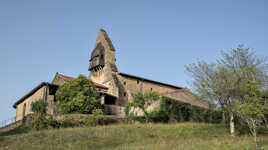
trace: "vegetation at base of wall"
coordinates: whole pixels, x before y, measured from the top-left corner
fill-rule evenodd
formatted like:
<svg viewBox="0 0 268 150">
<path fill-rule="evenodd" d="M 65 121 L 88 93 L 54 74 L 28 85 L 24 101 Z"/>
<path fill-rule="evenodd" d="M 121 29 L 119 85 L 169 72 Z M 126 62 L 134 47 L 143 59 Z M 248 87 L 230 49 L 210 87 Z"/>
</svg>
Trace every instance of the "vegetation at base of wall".
<svg viewBox="0 0 268 150">
<path fill-rule="evenodd" d="M 217 123 L 220 123 L 222 118 L 221 115 L 221 111 L 209 109 L 207 109 L 191 105 L 190 104 L 177 101 L 171 99 L 166 97 L 161 97 L 160 100 L 160 106 L 158 112 L 157 110 L 152 112 L 152 118 L 156 121 L 162 121 L 157 118 L 163 118 L 167 123 L 167 121 L 174 122 L 181 122 L 185 121 L 196 122 Z"/>
<path fill-rule="evenodd" d="M 36 114 L 41 115 L 45 115 L 47 110 L 48 103 L 43 100 L 44 99 L 40 99 L 32 103 L 31 104 L 31 108 L 32 112 L 34 112 Z"/>
<path fill-rule="evenodd" d="M 159 97 L 157 93 L 156 92 L 152 92 L 150 91 L 145 93 L 144 94 L 139 92 L 135 94 L 134 95 L 132 100 L 127 103 L 127 108 L 125 109 L 125 113 L 128 114 L 129 112 L 129 108 L 131 107 L 135 109 L 139 109 L 143 112 L 144 116 L 146 122 L 149 122 L 150 118 L 150 114 L 148 110 L 146 109 L 156 101 L 160 98 Z"/>
<path fill-rule="evenodd" d="M 60 118 L 56 119 L 51 117 L 53 116 L 49 116 L 49 115 L 45 117 L 35 116 L 37 117 L 33 119 L 30 125 L 30 128 L 35 130 L 48 129 L 57 128 L 76 127 L 88 127 L 100 125 L 106 125 L 116 123 L 118 123 L 118 120 L 110 116 L 104 116 L 102 111 L 101 109 L 97 109 L 92 112 L 94 113 L 89 115 L 81 114 L 68 114 L 60 116 L 57 116 Z"/>
<path fill-rule="evenodd" d="M 55 128 L 59 128 L 60 126 L 60 125 L 57 121 L 52 118 L 52 116 L 41 116 L 37 115 L 39 116 L 35 116 L 33 120 L 31 121 L 30 128 L 35 130 L 50 129 Z"/>
<path fill-rule="evenodd" d="M 104 125 L 113 124 L 118 122 L 117 120 L 113 118 L 100 115 L 96 116 L 97 115 L 88 115 L 84 116 L 73 114 L 75 115 L 66 115 L 61 119 L 57 120 L 58 124 L 59 122 L 60 127 L 66 128 L 67 127 L 90 127 L 100 125 Z"/>
<path fill-rule="evenodd" d="M 177 124 L 146 124 L 116 125 L 79 128 L 68 128 L 52 130 L 31 131 L 25 134 L 20 134 L 9 136 L 0 136 L 0 150 L 4 150 L 8 149 L 15 150 L 44 150 L 48 149 L 59 150 L 78 150 L 82 149 L 84 150 L 88 149 L 101 150 L 118 150 L 122 149 L 137 150 L 143 149 L 150 150 L 175 150 L 179 149 L 184 150 L 244 150 L 250 150 L 254 149 L 254 144 L 251 137 L 247 135 L 231 137 L 226 127 L 220 124 L 189 123 L 179 123 Z M 260 135 L 259 142 L 261 150 L 265 150 L 268 149 L 268 135 Z"/>
<path fill-rule="evenodd" d="M 49 129 L 56 128 L 75 127 L 80 126 L 78 127 L 87 126 L 105 125 L 117 122 L 118 121 L 110 117 L 103 116 L 104 113 L 103 113 L 102 109 L 94 109 L 90 115 L 88 113 L 87 115 L 83 114 L 66 114 L 59 117 L 62 119 L 56 119 L 57 117 L 46 114 L 47 107 L 47 103 L 41 99 L 31 104 L 33 105 L 32 106 L 32 111 L 35 113 L 32 115 L 30 115 L 23 118 L 22 123 L 24 126 L 28 126 L 31 129 L 36 130 Z"/>
<path fill-rule="evenodd" d="M 96 90 L 95 86 L 93 82 L 82 75 L 79 75 L 78 77 L 72 80 L 68 81 L 61 86 L 59 88 L 56 93 L 56 100 L 59 101 L 58 110 L 58 112 L 62 114 L 75 113 L 87 114 L 91 114 L 94 109 L 102 108 L 101 107 L 100 99 L 99 95 Z"/>
<path fill-rule="evenodd" d="M 36 101 L 31 104 L 31 110 L 34 112 L 33 119 L 30 124 L 30 127 L 33 129 L 38 130 L 51 127 L 52 121 L 53 121 L 50 116 L 47 120 L 46 113 L 48 104 L 42 99 L 40 99 Z M 26 117 L 24 117 L 23 120 L 23 124 L 25 124 Z"/>
<path fill-rule="evenodd" d="M 208 109 L 203 108 L 191 105 L 187 103 L 180 102 L 163 96 L 161 96 L 159 100 L 160 100 L 159 107 L 148 113 L 149 121 L 150 122 L 158 123 L 179 122 L 187 122 L 185 121 L 193 122 L 197 122 L 216 123 L 220 123 L 222 118 L 221 113 L 221 111 Z M 143 116 L 136 116 L 133 112 L 129 112 L 129 111 L 131 107 L 130 105 L 126 105 L 125 111 L 126 115 L 129 119 L 134 120 L 141 122 L 145 122 L 145 117 Z"/>
</svg>

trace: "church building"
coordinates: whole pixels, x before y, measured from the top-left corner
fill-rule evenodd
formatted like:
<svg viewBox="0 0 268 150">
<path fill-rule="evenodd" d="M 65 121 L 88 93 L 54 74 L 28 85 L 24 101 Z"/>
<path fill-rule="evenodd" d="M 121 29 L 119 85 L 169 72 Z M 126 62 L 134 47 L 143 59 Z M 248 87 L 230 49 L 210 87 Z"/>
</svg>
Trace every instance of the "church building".
<svg viewBox="0 0 268 150">
<path fill-rule="evenodd" d="M 98 34 L 94 48 L 90 56 L 89 62 L 90 62 L 88 70 L 89 72 L 89 79 L 92 80 L 97 90 L 100 94 L 102 99 L 101 102 L 103 104 L 105 111 L 111 113 L 109 114 L 124 116 L 124 109 L 126 102 L 132 99 L 133 95 L 139 92 L 144 93 L 149 91 L 153 91 L 159 94 L 170 98 L 179 101 L 191 104 L 192 105 L 205 108 L 208 108 L 208 102 L 198 99 L 189 89 L 152 80 L 125 73 L 119 72 L 119 71 L 116 65 L 116 59 L 115 55 L 116 51 L 113 45 L 106 32 L 102 28 Z M 24 116 L 32 113 L 30 107 L 31 103 L 39 99 L 42 99 L 48 102 L 48 114 L 55 115 L 57 112 L 57 102 L 55 98 L 55 94 L 59 86 L 63 85 L 66 81 L 74 79 L 71 77 L 57 73 L 51 83 L 47 82 L 43 82 L 29 92 L 16 102 L 13 106 L 16 110 L 16 121 L 21 120 Z"/>
</svg>

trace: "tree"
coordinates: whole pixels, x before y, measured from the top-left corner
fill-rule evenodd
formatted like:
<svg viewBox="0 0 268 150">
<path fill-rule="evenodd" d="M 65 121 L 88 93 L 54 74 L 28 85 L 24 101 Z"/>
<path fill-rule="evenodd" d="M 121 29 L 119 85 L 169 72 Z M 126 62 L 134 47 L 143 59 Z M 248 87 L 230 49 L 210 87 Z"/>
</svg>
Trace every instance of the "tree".
<svg viewBox="0 0 268 150">
<path fill-rule="evenodd" d="M 246 94 L 241 98 L 243 98 L 243 102 L 236 101 L 236 105 L 237 115 L 244 120 L 247 124 L 250 130 L 250 131 L 254 138 L 255 146 L 256 150 L 258 149 L 257 140 L 257 132 L 256 130 L 258 126 L 260 126 L 263 121 L 266 120 L 264 114 L 268 112 L 268 103 L 265 101 L 263 101 L 262 92 L 260 91 L 259 84 L 258 82 L 255 82 L 249 79 L 248 79 L 245 84 L 245 86 L 244 90 Z"/>
<path fill-rule="evenodd" d="M 220 67 L 213 63 L 209 64 L 204 61 L 201 61 L 196 64 L 191 64 L 187 66 L 186 65 L 186 70 L 194 79 L 192 83 L 192 84 L 194 88 L 202 99 L 206 99 L 213 103 L 215 103 L 220 106 L 222 113 L 222 122 L 225 123 L 226 113 L 228 101 L 228 86 L 227 86 L 230 82 L 230 80 L 228 80 L 228 72 L 222 67 Z"/>
<path fill-rule="evenodd" d="M 263 104 L 268 103 L 268 90 L 263 91 L 261 92 L 262 102 Z M 268 116 L 268 111 L 266 111 L 263 115 L 265 125 L 268 126 L 268 120 L 267 122 Z"/>
<path fill-rule="evenodd" d="M 159 95 L 158 97 L 157 93 L 153 92 L 147 92 L 144 94 L 143 94 L 139 92 L 134 95 L 132 100 L 128 103 L 128 106 L 135 108 L 139 108 L 143 113 L 145 118 L 146 123 L 150 122 L 149 121 L 149 113 L 147 109 L 149 106 L 153 104 L 153 102 L 159 99 Z"/>
<path fill-rule="evenodd" d="M 31 110 L 35 113 L 41 116 L 45 116 L 47 109 L 47 104 L 48 106 L 47 102 L 46 102 L 42 99 L 40 99 L 32 103 L 31 104 Z"/>
<path fill-rule="evenodd" d="M 61 86 L 59 88 L 56 93 L 56 100 L 59 101 L 58 111 L 63 114 L 68 113 L 79 113 L 86 114 L 91 113 L 95 109 L 101 108 L 100 98 L 98 94 L 92 81 L 91 81 L 84 76 L 83 75 L 79 75 L 78 77 L 72 80 L 68 81 Z"/>
<path fill-rule="evenodd" d="M 31 127 L 34 129 L 38 130 L 46 128 L 49 126 L 46 117 L 47 105 L 49 104 L 42 99 L 40 99 L 32 103 L 31 104 L 31 109 L 35 114 L 36 115 L 32 121 L 31 122 Z"/>
<path fill-rule="evenodd" d="M 249 91 L 244 88 L 247 86 L 248 81 L 253 81 L 254 83 L 258 83 L 258 90 L 265 89 L 267 89 L 267 85 L 268 78 L 267 76 L 268 66 L 266 62 L 266 58 L 258 58 L 255 54 L 254 52 L 249 52 L 249 48 L 244 48 L 243 45 L 238 45 L 240 46 L 236 49 L 232 49 L 229 53 L 222 52 L 222 58 L 218 61 L 219 65 L 225 68 L 226 72 L 230 72 L 228 77 L 231 82 L 230 81 L 228 96 L 229 94 L 229 100 L 228 100 L 230 107 L 228 107 L 229 109 L 230 119 L 234 118 L 233 117 L 233 114 L 237 111 L 234 104 L 236 103 L 236 101 L 241 104 L 245 102 L 245 95 L 247 95 Z M 230 121 L 231 132 L 233 129 L 233 134 L 234 132 L 234 121 Z"/>
<path fill-rule="evenodd" d="M 194 87 L 201 97 L 202 96 L 207 97 L 209 100 L 214 101 L 219 104 L 223 112 L 227 111 L 229 115 L 230 121 L 230 132 L 234 137 L 234 114 L 236 113 L 236 109 L 235 104 L 237 100 L 241 103 L 244 101 L 244 96 L 248 93 L 244 89 L 246 80 L 251 79 L 255 81 L 260 83 L 259 89 L 263 89 L 267 88 L 267 68 L 266 59 L 260 59 L 255 56 L 255 53 L 249 53 L 249 49 L 244 47 L 240 45 L 237 49 L 232 49 L 229 53 L 222 52 L 222 57 L 215 63 L 208 64 L 205 62 L 198 62 L 198 64 L 193 64 L 186 67 L 187 70 L 194 79 L 193 84 Z"/>
</svg>

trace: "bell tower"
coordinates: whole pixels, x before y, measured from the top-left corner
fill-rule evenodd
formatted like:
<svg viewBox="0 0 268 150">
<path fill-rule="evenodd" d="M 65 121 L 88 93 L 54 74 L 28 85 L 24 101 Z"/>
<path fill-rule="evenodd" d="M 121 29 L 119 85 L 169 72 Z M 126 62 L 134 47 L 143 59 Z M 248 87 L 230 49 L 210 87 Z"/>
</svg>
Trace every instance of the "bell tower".
<svg viewBox="0 0 268 150">
<path fill-rule="evenodd" d="M 115 50 L 113 45 L 106 32 L 102 29 L 100 29 L 98 33 L 98 34 L 94 48 L 91 54 L 90 61 L 89 59 L 90 63 L 88 70 L 90 71 L 89 79 L 90 79 L 94 82 L 102 84 L 106 84 L 105 85 L 109 83 L 109 81 L 113 80 L 113 74 L 118 71 L 115 63 Z"/>
</svg>

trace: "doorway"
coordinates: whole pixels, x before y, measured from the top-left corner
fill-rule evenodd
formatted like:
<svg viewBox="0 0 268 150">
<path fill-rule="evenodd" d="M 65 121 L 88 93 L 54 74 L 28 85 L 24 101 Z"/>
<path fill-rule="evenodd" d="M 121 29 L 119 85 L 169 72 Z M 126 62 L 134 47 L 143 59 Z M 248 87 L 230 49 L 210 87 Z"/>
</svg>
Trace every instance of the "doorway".
<svg viewBox="0 0 268 150">
<path fill-rule="evenodd" d="M 26 103 L 24 103 L 23 108 L 23 118 L 26 114 Z"/>
</svg>

